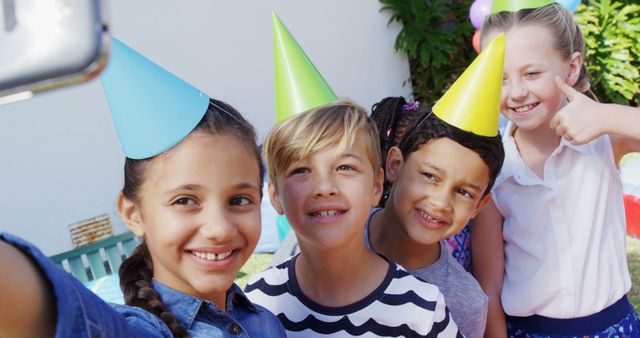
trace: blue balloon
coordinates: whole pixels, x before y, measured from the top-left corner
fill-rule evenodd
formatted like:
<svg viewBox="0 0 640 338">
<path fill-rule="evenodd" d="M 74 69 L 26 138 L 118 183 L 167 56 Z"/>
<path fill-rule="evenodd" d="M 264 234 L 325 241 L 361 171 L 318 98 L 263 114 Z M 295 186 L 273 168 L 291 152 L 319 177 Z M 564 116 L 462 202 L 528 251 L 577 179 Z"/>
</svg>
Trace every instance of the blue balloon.
<svg viewBox="0 0 640 338">
<path fill-rule="evenodd" d="M 556 0 L 559 4 L 566 8 L 569 12 L 574 13 L 580 4 L 581 2 L 581 0 Z"/>
</svg>

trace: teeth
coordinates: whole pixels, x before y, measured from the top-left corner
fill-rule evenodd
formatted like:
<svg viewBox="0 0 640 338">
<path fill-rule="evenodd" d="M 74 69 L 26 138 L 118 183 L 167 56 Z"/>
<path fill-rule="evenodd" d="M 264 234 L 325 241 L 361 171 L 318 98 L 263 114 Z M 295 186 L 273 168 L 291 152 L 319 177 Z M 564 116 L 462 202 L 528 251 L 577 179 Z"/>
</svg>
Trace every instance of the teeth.
<svg viewBox="0 0 640 338">
<path fill-rule="evenodd" d="M 341 213 L 341 211 L 335 210 L 325 210 L 327 211 L 323 211 L 315 212 L 314 215 L 317 216 L 324 217 L 337 215 Z"/>
<path fill-rule="evenodd" d="M 427 219 L 427 221 L 435 223 L 444 223 L 432 217 L 425 212 L 424 211 L 420 211 L 421 216 L 426 219 Z"/>
<path fill-rule="evenodd" d="M 202 252 L 192 251 L 193 255 L 194 255 L 199 258 L 204 259 L 211 261 L 223 260 L 224 259 L 231 255 L 232 251 L 221 253 L 216 254 L 208 252 Z"/>
<path fill-rule="evenodd" d="M 520 112 L 525 112 L 530 110 L 534 108 L 535 106 L 535 104 L 528 104 L 530 105 L 522 106 L 514 108 L 515 111 Z"/>
</svg>

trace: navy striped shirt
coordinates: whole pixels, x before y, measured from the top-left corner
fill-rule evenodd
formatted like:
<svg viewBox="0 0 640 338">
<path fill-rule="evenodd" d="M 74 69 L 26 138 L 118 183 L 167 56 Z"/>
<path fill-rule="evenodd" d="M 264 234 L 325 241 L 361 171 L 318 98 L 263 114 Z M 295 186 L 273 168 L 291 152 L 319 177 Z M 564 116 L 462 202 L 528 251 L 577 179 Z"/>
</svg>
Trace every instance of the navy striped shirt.
<svg viewBox="0 0 640 338">
<path fill-rule="evenodd" d="M 445 304 L 444 297 L 437 287 L 411 275 L 402 267 L 390 261 L 387 274 L 381 285 L 365 298 L 352 304 L 339 307 L 328 307 L 315 302 L 303 294 L 297 282 L 295 271 L 295 262 L 297 255 L 288 260 L 253 276 L 245 290 L 246 294 L 252 302 L 261 305 L 274 313 L 283 324 L 289 337 L 343 337 L 347 336 L 370 337 L 462 337 Z"/>
</svg>

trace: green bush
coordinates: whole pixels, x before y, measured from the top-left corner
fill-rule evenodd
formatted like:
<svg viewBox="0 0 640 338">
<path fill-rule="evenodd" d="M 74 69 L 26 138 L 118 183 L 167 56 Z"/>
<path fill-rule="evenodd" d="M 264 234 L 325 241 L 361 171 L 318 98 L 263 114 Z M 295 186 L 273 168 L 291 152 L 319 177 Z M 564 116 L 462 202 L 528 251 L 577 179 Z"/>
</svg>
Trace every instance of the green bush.
<svg viewBox="0 0 640 338">
<path fill-rule="evenodd" d="M 585 56 L 588 72 L 591 77 L 592 89 L 598 99 L 604 102 L 612 102 L 636 106 L 640 105 L 640 61 L 640 5 L 632 3 L 633 1 L 592 0 L 580 5 L 575 16 L 585 36 L 586 51 Z"/>
<path fill-rule="evenodd" d="M 414 99 L 431 103 L 440 98 L 445 91 L 466 68 L 476 55 L 471 42 L 474 30 L 469 21 L 468 17 L 471 0 L 462 1 L 448 0 L 379 0 L 383 5 L 382 11 L 391 11 L 392 15 L 389 22 L 399 21 L 403 27 L 396 39 L 395 50 L 406 53 L 409 59 Z"/>
<path fill-rule="evenodd" d="M 409 59 L 414 99 L 431 103 L 438 99 L 477 55 L 470 44 L 474 30 L 468 20 L 469 10 L 472 0 L 461 1 L 451 0 L 379 0 L 383 5 L 382 10 L 391 11 L 390 22 L 398 21 L 404 26 L 396 38 L 395 50 L 406 53 Z M 586 47 L 585 60 L 592 82 L 592 90 L 601 101 L 640 106 L 640 7 L 635 0 L 586 0 L 578 9 L 575 16 L 585 36 Z"/>
</svg>

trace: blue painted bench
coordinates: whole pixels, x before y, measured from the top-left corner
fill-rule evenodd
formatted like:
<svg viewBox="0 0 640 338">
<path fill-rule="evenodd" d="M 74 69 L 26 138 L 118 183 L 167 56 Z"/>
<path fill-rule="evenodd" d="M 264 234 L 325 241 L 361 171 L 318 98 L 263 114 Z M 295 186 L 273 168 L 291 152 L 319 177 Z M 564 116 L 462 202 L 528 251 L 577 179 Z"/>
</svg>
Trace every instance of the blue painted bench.
<svg viewBox="0 0 640 338">
<path fill-rule="evenodd" d="M 139 241 L 132 232 L 125 232 L 72 250 L 55 255 L 50 257 L 53 261 L 82 282 L 85 283 L 104 276 L 116 273 L 123 260 L 129 257 L 139 242 Z"/>
</svg>

